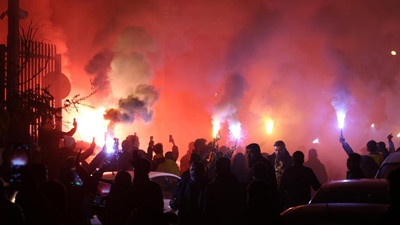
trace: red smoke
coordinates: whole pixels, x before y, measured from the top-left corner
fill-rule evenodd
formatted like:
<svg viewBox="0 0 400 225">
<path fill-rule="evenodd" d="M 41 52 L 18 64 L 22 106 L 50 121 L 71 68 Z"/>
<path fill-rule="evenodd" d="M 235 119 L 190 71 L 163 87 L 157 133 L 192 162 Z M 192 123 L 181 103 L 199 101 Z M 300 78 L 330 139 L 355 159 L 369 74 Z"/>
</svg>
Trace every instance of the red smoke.
<svg viewBox="0 0 400 225">
<path fill-rule="evenodd" d="M 110 81 L 110 92 L 100 92 L 88 100 L 93 106 L 116 107 L 120 98 L 126 98 L 141 83 L 153 85 L 160 97 L 154 104 L 152 121 L 146 124 L 141 118 L 123 126 L 117 126 L 116 134 L 125 135 L 137 132 L 145 149 L 149 135 L 153 135 L 156 141 L 167 143 L 169 134 L 173 134 L 183 156 L 186 151 L 188 143 L 199 137 L 212 139 L 211 117 L 223 88 L 227 75 L 235 73 L 242 74 L 248 85 L 237 114 L 244 133 L 243 145 L 252 142 L 260 143 L 263 151 L 271 153 L 273 141 L 283 139 L 291 153 L 299 149 L 305 152 L 314 146 L 323 162 L 334 169 L 329 170 L 331 178 L 344 178 L 346 154 L 341 150 L 335 112 L 331 102 L 339 97 L 347 102 L 348 111 L 344 131 L 345 136 L 354 149 L 361 149 L 369 139 L 385 140 L 387 134 L 400 132 L 400 123 L 397 119 L 400 109 L 397 103 L 399 79 L 399 57 L 390 55 L 391 50 L 400 51 L 400 2 L 394 0 L 372 1 L 353 0 L 331 1 L 244 1 L 240 0 L 212 1 L 170 1 L 161 0 L 139 1 L 124 0 L 116 1 L 46 0 L 36 1 L 20 0 L 20 7 L 29 12 L 28 18 L 21 22 L 22 26 L 31 19 L 40 26 L 40 37 L 56 44 L 63 60 L 63 72 L 69 76 L 72 84 L 72 95 L 79 93 L 83 95 L 90 93 L 90 80 L 93 74 L 109 76 L 99 81 Z M 114 56 L 112 62 L 92 72 L 84 69 L 105 49 Z M 274 129 L 269 137 L 265 131 L 265 117 L 274 119 Z M 5 44 L 6 19 L 0 22 L 1 40 Z M 317 137 L 321 143 L 316 146 L 311 143 Z M 377 124 L 375 128 L 369 127 L 373 123 Z"/>
</svg>

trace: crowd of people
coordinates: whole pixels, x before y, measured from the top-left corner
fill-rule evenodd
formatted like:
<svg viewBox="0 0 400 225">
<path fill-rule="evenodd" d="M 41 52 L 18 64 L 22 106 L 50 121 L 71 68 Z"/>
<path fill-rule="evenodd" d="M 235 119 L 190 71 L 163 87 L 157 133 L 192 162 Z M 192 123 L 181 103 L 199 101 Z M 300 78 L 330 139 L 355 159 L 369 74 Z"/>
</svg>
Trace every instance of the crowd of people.
<svg viewBox="0 0 400 225">
<path fill-rule="evenodd" d="M 297 150 L 291 154 L 282 140 L 274 142 L 275 153 L 265 156 L 257 143 L 251 143 L 246 146 L 244 154 L 200 138 L 189 144 L 189 149 L 186 155 L 182 156 L 178 167 L 179 150 L 173 141 L 171 151 L 164 152 L 164 146 L 160 143 L 155 144 L 151 137 L 146 151 L 141 149 L 137 134 L 127 136 L 118 150 L 119 143 L 117 139 L 112 151 L 105 146 L 89 163 L 86 159 L 93 154 L 96 144 L 94 139 L 89 148 L 84 151 L 76 149 L 76 143 L 72 137 L 77 129 L 77 124 L 74 120 L 74 128 L 67 132 L 56 130 L 49 119 L 41 128 L 38 148 L 30 150 L 29 163 L 20 170 L 20 182 L 12 181 L 12 151 L 4 150 L 2 154 L 3 163 L 0 168 L 0 224 L 90 224 L 94 214 L 104 224 L 178 224 L 182 225 L 235 224 L 281 224 L 280 213 L 287 208 L 308 203 L 311 198 L 312 190 L 316 191 L 328 180 L 325 167 L 318 159 L 316 149 L 310 149 L 307 163 L 303 152 Z M 372 140 L 367 143 L 368 156 L 356 154 L 342 136 L 339 140 L 348 156 L 347 163 L 347 179 L 373 178 L 380 165 L 387 156 L 395 151 L 392 140 L 393 136 L 388 135 L 389 150 L 382 141 L 378 143 Z M 172 210 L 166 213 L 160 186 L 149 179 L 149 171 L 156 171 L 174 174 L 181 177 L 169 206 Z M 94 205 L 98 186 L 105 171 L 118 171 L 112 184 L 104 205 Z M 388 215 L 399 207 L 394 205 Z M 134 171 L 133 179 L 127 171 Z M 398 183 L 391 182 L 392 187 L 397 187 Z"/>
</svg>

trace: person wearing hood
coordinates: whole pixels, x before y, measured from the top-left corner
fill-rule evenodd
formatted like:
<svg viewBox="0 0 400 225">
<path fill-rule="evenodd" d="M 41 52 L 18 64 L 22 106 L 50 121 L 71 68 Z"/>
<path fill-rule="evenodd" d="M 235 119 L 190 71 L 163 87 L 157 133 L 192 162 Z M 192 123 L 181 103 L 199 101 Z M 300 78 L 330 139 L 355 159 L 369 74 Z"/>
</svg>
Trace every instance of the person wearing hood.
<svg viewBox="0 0 400 225">
<path fill-rule="evenodd" d="M 272 155 L 268 156 L 268 158 L 273 165 L 274 165 L 276 177 L 278 185 L 279 185 L 282 174 L 284 170 L 292 165 L 292 158 L 289 153 L 284 142 L 281 140 L 274 142 L 274 145 L 275 151 Z"/>
</svg>

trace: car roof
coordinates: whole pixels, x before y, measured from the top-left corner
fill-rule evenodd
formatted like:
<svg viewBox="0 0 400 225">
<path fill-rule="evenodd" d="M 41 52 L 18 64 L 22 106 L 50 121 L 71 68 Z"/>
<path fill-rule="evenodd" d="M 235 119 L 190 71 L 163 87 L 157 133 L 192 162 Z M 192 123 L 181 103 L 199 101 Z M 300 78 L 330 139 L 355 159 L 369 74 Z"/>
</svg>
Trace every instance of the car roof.
<svg viewBox="0 0 400 225">
<path fill-rule="evenodd" d="M 400 151 L 396 152 L 390 153 L 382 163 L 382 164 L 391 163 L 400 163 Z"/>
<path fill-rule="evenodd" d="M 344 188 L 349 190 L 354 188 L 355 189 L 359 190 L 361 188 L 359 187 L 375 189 L 386 188 L 388 187 L 388 181 L 385 179 L 345 179 L 343 180 L 335 180 L 328 182 L 321 187 L 321 189 L 339 189 Z"/>
<path fill-rule="evenodd" d="M 311 204 L 327 202 L 336 202 L 359 203 L 357 202 L 366 203 L 386 203 L 390 201 L 389 198 L 388 187 L 389 185 L 387 179 L 360 179 L 356 180 L 339 180 L 331 181 L 322 186 L 314 195 L 310 202 Z"/>
<path fill-rule="evenodd" d="M 178 179 L 182 179 L 180 177 L 174 174 L 163 172 L 154 171 L 150 171 L 149 174 L 149 178 L 152 179 L 156 177 L 165 176 L 170 176 L 174 177 Z M 108 171 L 103 173 L 102 180 L 112 181 L 114 180 L 116 175 L 119 172 L 117 171 Z M 134 174 L 134 172 L 132 171 L 125 171 L 129 173 L 133 180 Z"/>
</svg>

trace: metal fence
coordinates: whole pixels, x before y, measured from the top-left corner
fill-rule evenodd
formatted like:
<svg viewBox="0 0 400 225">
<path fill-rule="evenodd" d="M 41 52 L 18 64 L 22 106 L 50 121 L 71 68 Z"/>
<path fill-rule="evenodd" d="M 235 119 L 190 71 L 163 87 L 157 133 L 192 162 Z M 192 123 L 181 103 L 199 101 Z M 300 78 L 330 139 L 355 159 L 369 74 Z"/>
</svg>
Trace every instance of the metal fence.
<svg viewBox="0 0 400 225">
<path fill-rule="evenodd" d="M 41 96 L 46 94 L 44 90 L 43 81 L 44 76 L 49 73 L 55 71 L 56 59 L 56 46 L 51 44 L 29 40 L 28 41 L 20 40 L 20 53 L 18 69 L 16 76 L 18 95 L 23 97 L 24 104 L 28 106 L 28 112 L 24 113 L 30 114 L 29 128 L 30 135 L 33 142 L 37 141 L 38 137 L 38 131 L 42 118 L 37 116 L 38 115 L 36 104 L 42 100 Z M 2 108 L 6 107 L 7 99 L 7 71 L 6 67 L 7 63 L 7 50 L 5 45 L 0 45 L 0 89 L 1 87 L 0 96 L 0 100 Z M 54 101 L 50 101 L 48 104 L 52 107 L 54 107 Z"/>
</svg>

